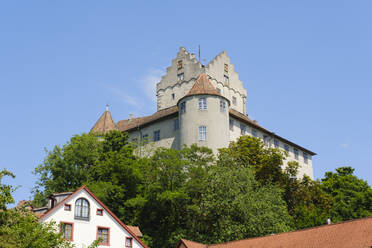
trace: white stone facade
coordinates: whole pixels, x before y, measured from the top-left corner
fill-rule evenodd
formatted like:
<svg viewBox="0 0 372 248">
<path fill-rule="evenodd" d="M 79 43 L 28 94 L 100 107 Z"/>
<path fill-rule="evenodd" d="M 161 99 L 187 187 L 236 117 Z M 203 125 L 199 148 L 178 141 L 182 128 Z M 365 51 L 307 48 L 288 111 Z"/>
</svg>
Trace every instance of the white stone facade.
<svg viewBox="0 0 372 248">
<path fill-rule="evenodd" d="M 247 92 L 225 51 L 220 53 L 205 66 L 195 59 L 195 55 L 187 52 L 185 48 L 181 47 L 166 73 L 157 85 L 156 93 L 157 97 L 157 111 L 154 115 L 126 120 L 122 120 L 117 123 L 117 129 L 128 132 L 131 140 L 139 145 L 136 151 L 138 155 L 143 156 L 149 155 L 157 147 L 164 147 L 178 149 L 185 145 L 197 144 L 201 146 L 207 146 L 217 153 L 219 148 L 227 147 L 230 141 L 234 141 L 242 135 L 249 135 L 258 137 L 264 140 L 265 144 L 271 147 L 276 147 L 287 151 L 288 156 L 283 166 L 289 161 L 297 161 L 300 165 L 299 177 L 305 174 L 313 178 L 312 156 L 316 154 L 305 148 L 283 138 L 262 127 L 248 117 L 246 113 L 246 104 Z M 200 111 L 198 103 L 200 98 L 205 98 L 207 108 Z M 204 82 L 208 81 L 207 85 L 196 86 L 202 74 Z M 221 102 L 225 103 L 226 111 L 222 113 L 220 107 Z M 186 111 L 182 110 L 181 104 L 185 104 Z M 208 88 L 209 92 L 203 92 L 203 88 Z"/>
</svg>

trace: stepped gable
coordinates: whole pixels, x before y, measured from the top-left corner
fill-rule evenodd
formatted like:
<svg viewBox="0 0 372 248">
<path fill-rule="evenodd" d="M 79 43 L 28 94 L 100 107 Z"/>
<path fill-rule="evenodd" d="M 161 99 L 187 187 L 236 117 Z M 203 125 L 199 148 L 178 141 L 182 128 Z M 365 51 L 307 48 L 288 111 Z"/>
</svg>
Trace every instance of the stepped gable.
<svg viewBox="0 0 372 248">
<path fill-rule="evenodd" d="M 106 108 L 106 110 L 101 116 L 90 131 L 92 133 L 97 133 L 104 134 L 112 130 L 117 130 L 117 129 L 116 125 L 108 108 Z"/>
<path fill-rule="evenodd" d="M 207 73 L 204 73 L 200 74 L 195 83 L 186 96 L 197 95 L 213 95 L 222 96 L 212 84 L 209 80 L 207 75 L 205 74 Z"/>
<path fill-rule="evenodd" d="M 118 130 L 123 132 L 124 131 L 135 130 L 135 129 L 159 120 L 175 114 L 178 113 L 178 108 L 177 106 L 173 106 L 165 109 L 160 110 L 156 112 L 152 115 L 150 116 L 146 116 L 137 118 L 133 118 L 124 120 L 120 120 L 117 124 L 117 128 Z"/>
</svg>

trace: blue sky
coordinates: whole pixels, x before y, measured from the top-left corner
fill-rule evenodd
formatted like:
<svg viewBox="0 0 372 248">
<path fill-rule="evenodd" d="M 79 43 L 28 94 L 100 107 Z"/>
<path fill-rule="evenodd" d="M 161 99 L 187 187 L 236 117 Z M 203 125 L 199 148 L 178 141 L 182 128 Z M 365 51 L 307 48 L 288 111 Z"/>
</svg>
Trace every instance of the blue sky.
<svg viewBox="0 0 372 248">
<path fill-rule="evenodd" d="M 36 1 L 3 1 L 0 5 L 0 107 L 1 114 L 0 168 L 6 168 L 16 174 L 16 179 L 6 181 L 20 188 L 15 193 L 16 201 L 29 198 L 36 179 L 32 172 L 45 156 L 44 148 L 52 149 L 54 145 L 63 144 L 73 135 L 88 132 L 102 113 L 108 103 L 115 121 L 128 118 L 129 114 L 137 116 L 150 114 L 155 111 L 155 85 L 181 46 L 196 54 L 200 43 L 202 59 L 208 61 L 223 50 L 227 51 L 248 92 L 247 103 L 248 114 L 266 128 L 317 153 L 313 160 L 315 178 L 321 178 L 325 172 L 346 165 L 354 167 L 357 175 L 372 184 L 372 135 L 369 129 L 372 121 L 372 1 L 175 1 Z"/>
</svg>

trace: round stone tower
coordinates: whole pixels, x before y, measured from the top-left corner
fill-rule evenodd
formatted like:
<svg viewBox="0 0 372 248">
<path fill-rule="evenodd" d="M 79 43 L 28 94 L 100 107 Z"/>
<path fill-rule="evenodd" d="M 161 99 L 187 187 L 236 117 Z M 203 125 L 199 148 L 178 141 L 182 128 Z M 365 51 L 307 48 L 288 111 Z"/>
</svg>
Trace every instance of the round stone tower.
<svg viewBox="0 0 372 248">
<path fill-rule="evenodd" d="M 189 146 L 192 144 L 196 144 L 200 146 L 206 146 L 210 148 L 215 152 L 220 148 L 227 147 L 229 143 L 229 100 L 222 96 L 216 89 L 209 80 L 206 74 L 202 72 L 189 92 L 178 101 L 180 132 L 180 144 Z"/>
</svg>

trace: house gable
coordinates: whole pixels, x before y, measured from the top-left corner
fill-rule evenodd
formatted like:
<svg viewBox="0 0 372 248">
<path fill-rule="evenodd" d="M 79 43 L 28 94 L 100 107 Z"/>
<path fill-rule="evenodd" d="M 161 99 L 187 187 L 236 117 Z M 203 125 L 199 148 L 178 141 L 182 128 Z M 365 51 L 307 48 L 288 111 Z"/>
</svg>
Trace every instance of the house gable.
<svg viewBox="0 0 372 248">
<path fill-rule="evenodd" d="M 97 235 L 97 227 L 110 229 L 110 245 L 114 247 L 118 244 L 123 247 L 124 247 L 126 237 L 132 238 L 133 248 L 147 247 L 133 232 L 132 230 L 117 218 L 117 216 L 110 211 L 86 186 L 83 186 L 59 203 L 40 217 L 40 221 L 45 222 L 54 221 L 58 224 L 63 223 L 73 223 L 74 237 L 79 237 L 79 239 L 72 240 L 74 244 L 81 244 L 88 245 L 96 239 Z M 89 220 L 75 218 L 75 202 L 82 197 L 89 202 Z M 71 211 L 65 210 L 65 205 L 71 205 Z M 98 214 L 98 210 L 102 210 L 102 215 Z"/>
</svg>

